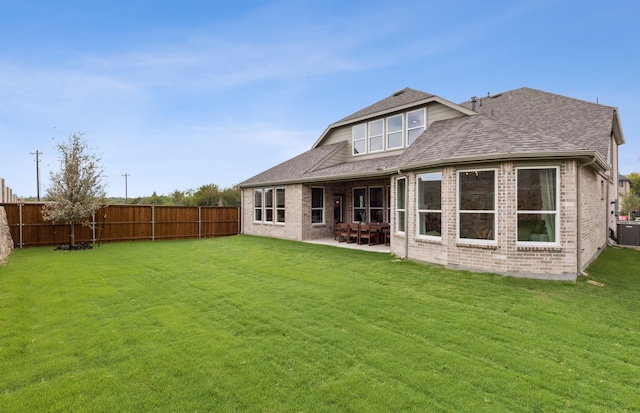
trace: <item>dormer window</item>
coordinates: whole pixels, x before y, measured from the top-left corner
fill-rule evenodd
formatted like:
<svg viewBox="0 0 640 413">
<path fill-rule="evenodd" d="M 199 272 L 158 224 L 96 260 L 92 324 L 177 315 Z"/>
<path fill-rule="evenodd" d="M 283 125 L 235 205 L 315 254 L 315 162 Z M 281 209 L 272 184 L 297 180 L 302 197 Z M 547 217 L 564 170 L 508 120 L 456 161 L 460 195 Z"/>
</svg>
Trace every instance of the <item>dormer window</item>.
<svg viewBox="0 0 640 413">
<path fill-rule="evenodd" d="M 353 155 L 363 155 L 369 153 L 400 149 L 407 147 L 412 144 L 425 129 L 426 121 L 426 109 L 419 109 L 404 113 L 395 115 L 370 121 L 366 123 L 357 124 L 352 127 L 352 141 Z"/>
<path fill-rule="evenodd" d="M 403 146 L 403 120 L 404 116 L 402 114 L 400 115 L 393 116 L 386 119 L 387 129 L 387 149 L 391 149 L 400 148 Z"/>
<path fill-rule="evenodd" d="M 407 113 L 407 146 L 411 145 L 420 134 L 424 131 L 425 127 L 425 109 L 421 109 L 413 111 Z"/>
<path fill-rule="evenodd" d="M 384 150 L 383 132 L 384 130 L 383 120 L 381 119 L 375 121 L 369 122 L 369 152 L 375 152 Z"/>
<path fill-rule="evenodd" d="M 361 154 L 365 154 L 367 152 L 366 143 L 366 124 L 361 124 L 353 127 L 352 131 L 353 147 L 353 155 Z"/>
</svg>

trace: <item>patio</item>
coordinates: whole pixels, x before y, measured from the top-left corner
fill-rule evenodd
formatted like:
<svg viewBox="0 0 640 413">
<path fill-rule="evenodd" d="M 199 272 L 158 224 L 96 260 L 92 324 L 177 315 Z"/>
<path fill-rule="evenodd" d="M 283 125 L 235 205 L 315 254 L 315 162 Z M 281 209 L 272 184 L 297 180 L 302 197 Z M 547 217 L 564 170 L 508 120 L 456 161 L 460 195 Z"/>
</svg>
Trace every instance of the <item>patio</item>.
<svg viewBox="0 0 640 413">
<path fill-rule="evenodd" d="M 367 251 L 383 253 L 390 253 L 391 251 L 390 246 L 384 244 L 384 243 L 374 245 L 360 244 L 354 242 L 350 243 L 344 242 L 340 242 L 332 237 L 328 238 L 324 238 L 311 240 L 302 241 L 305 242 L 314 244 L 327 245 L 337 247 Z"/>
</svg>

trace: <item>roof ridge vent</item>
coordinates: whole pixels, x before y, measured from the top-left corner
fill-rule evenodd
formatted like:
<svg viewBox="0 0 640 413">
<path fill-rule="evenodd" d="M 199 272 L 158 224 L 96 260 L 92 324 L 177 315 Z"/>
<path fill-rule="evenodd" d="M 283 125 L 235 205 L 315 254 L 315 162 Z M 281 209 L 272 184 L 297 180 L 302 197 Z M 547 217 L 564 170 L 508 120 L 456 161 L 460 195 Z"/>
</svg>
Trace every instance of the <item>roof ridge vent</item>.
<svg viewBox="0 0 640 413">
<path fill-rule="evenodd" d="M 398 96 L 402 94 L 407 90 L 405 89 L 401 89 L 403 90 L 399 90 L 392 94 L 394 95 L 391 96 L 395 97 Z"/>
</svg>

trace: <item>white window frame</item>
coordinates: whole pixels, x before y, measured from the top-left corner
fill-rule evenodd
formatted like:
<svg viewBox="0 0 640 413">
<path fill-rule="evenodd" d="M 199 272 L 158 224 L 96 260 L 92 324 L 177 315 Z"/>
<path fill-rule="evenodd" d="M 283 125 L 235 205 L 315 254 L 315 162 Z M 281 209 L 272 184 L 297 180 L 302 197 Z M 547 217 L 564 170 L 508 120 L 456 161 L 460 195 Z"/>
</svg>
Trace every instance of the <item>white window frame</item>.
<svg viewBox="0 0 640 413">
<path fill-rule="evenodd" d="M 385 150 L 385 144 L 384 140 L 385 132 L 385 123 L 384 119 L 379 119 L 368 122 L 367 126 L 368 146 L 368 153 L 380 152 Z M 373 149 L 372 140 L 379 137 L 380 143 L 380 149 Z M 379 134 L 372 135 L 376 128 L 375 124 L 380 123 L 380 129 Z"/>
<path fill-rule="evenodd" d="M 275 190 L 274 204 L 275 216 L 275 224 L 284 224 L 286 221 L 286 192 L 284 187 L 276 187 Z M 280 206 L 278 203 L 278 194 L 282 192 L 283 200 L 283 204 Z M 280 219 L 280 211 L 282 214 L 282 219 Z"/>
<path fill-rule="evenodd" d="M 395 232 L 402 234 L 405 234 L 405 229 L 407 217 L 407 202 L 406 198 L 407 192 L 407 177 L 397 177 L 396 180 L 395 191 L 396 217 L 395 228 Z M 401 180 L 403 184 L 404 192 L 401 197 L 398 196 L 398 188 Z M 404 224 L 401 229 L 399 226 L 401 212 L 404 216 L 403 221 Z M 400 197 L 402 200 L 403 208 L 400 208 Z"/>
<path fill-rule="evenodd" d="M 422 108 L 416 110 L 410 111 L 406 113 L 406 127 L 407 131 L 406 136 L 406 147 L 410 146 L 413 142 L 409 142 L 410 136 L 410 132 L 421 128 L 422 130 L 416 137 L 414 140 L 426 129 L 426 108 Z M 409 117 L 412 113 L 422 112 L 422 116 L 423 124 L 418 126 L 410 127 L 409 122 Z"/>
<path fill-rule="evenodd" d="M 439 213 L 442 221 L 442 171 L 433 172 L 428 172 L 424 173 L 416 174 L 416 236 L 420 238 L 433 239 L 442 239 L 442 227 L 441 230 L 441 236 L 421 234 L 421 218 L 421 213 L 429 214 L 427 213 Z M 420 196 L 421 192 L 420 187 L 420 183 L 423 182 L 420 178 L 423 176 L 434 176 L 439 174 L 440 188 L 440 209 L 420 209 Z M 435 181 L 435 179 L 430 179 L 430 181 Z"/>
<path fill-rule="evenodd" d="M 275 193 L 274 188 L 268 187 L 263 189 L 263 222 L 268 223 L 274 223 L 274 197 Z M 268 204 L 270 199 L 270 205 Z"/>
<path fill-rule="evenodd" d="M 366 122 L 361 124 L 355 125 L 352 128 L 352 154 L 355 156 L 367 154 L 367 126 Z M 364 142 L 364 150 L 361 152 L 356 152 L 356 142 Z M 361 129 L 362 127 L 362 136 L 358 135 L 356 140 L 356 132 Z"/>
<path fill-rule="evenodd" d="M 367 222 L 367 217 L 368 213 L 367 206 L 367 187 L 353 187 L 352 190 L 352 222 Z M 355 218 L 357 217 L 356 212 L 360 210 L 364 211 L 364 221 L 360 221 Z M 357 202 L 356 196 L 356 192 L 361 190 L 363 191 L 362 202 Z"/>
<path fill-rule="evenodd" d="M 557 166 L 525 166 L 521 167 L 516 167 L 516 211 L 517 217 L 526 214 L 555 214 L 554 224 L 555 226 L 554 237 L 554 241 L 539 241 L 534 240 L 530 241 L 522 241 L 518 240 L 518 232 L 516 235 L 517 244 L 530 246 L 534 245 L 547 246 L 559 244 L 560 228 L 560 168 Z M 518 175 L 519 170 L 536 170 L 549 169 L 555 169 L 555 210 L 520 210 L 517 204 L 517 197 L 519 184 Z M 519 228 L 519 219 L 516 219 L 516 232 Z"/>
<path fill-rule="evenodd" d="M 312 225 L 323 225 L 325 222 L 325 187 L 315 186 L 311 188 L 311 221 Z M 314 207 L 313 204 L 313 194 L 314 190 L 321 190 L 322 192 L 322 202 L 321 207 Z M 313 222 L 314 216 L 313 212 L 315 211 L 321 211 L 322 218 L 321 222 Z"/>
<path fill-rule="evenodd" d="M 263 206 L 264 202 L 263 197 L 263 188 L 254 188 L 253 195 L 253 222 L 263 222 L 264 216 Z M 258 211 L 260 214 L 260 219 L 256 219 Z M 256 200 L 259 200 L 260 205 L 256 205 Z M 255 196 L 259 193 L 259 197 Z"/>
<path fill-rule="evenodd" d="M 405 141 L 404 137 L 405 123 L 405 118 L 404 114 L 397 114 L 399 115 L 394 115 L 386 118 L 385 123 L 385 148 L 389 150 L 399 149 L 403 147 Z M 402 123 L 399 130 L 395 130 L 391 131 L 389 129 L 389 121 L 394 118 L 400 118 Z M 400 145 L 392 147 L 389 144 L 389 138 L 391 134 L 401 133 L 400 140 Z"/>
<path fill-rule="evenodd" d="M 472 243 L 484 245 L 492 245 L 497 244 L 497 225 L 498 195 L 498 168 L 487 168 L 485 169 L 472 169 L 458 170 L 456 176 L 456 212 L 456 238 L 458 242 L 467 243 Z M 494 189 L 493 210 L 461 210 L 461 189 L 460 180 L 461 174 L 471 174 L 481 172 L 489 172 L 490 170 L 494 175 L 493 183 Z M 493 214 L 493 226 L 490 230 L 492 239 L 472 238 L 460 238 L 460 230 L 461 214 Z"/>
<path fill-rule="evenodd" d="M 373 186 L 368 188 L 368 204 L 369 208 L 368 215 L 369 216 L 368 221 L 373 223 L 374 211 L 381 211 L 382 221 L 383 223 L 385 214 L 384 209 L 384 199 L 385 195 L 383 186 Z M 380 190 L 381 202 L 382 202 L 380 206 L 373 206 L 372 197 L 373 190 Z"/>
</svg>

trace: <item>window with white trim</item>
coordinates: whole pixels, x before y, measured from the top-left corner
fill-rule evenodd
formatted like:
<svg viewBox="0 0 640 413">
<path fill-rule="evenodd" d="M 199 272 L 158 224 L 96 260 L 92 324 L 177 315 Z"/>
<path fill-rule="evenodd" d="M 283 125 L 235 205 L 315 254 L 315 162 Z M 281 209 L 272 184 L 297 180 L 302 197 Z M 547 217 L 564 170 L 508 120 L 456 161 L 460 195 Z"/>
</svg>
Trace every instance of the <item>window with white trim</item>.
<svg viewBox="0 0 640 413">
<path fill-rule="evenodd" d="M 406 178 L 397 178 L 396 181 L 396 232 L 405 232 L 406 210 Z"/>
<path fill-rule="evenodd" d="M 401 114 L 399 115 L 393 116 L 386 119 L 387 137 L 387 149 L 392 149 L 399 148 L 403 146 L 403 115 Z"/>
<path fill-rule="evenodd" d="M 263 210 L 262 208 L 263 204 L 262 189 L 254 189 L 254 221 L 262 221 L 263 217 L 262 212 L 263 214 Z"/>
<path fill-rule="evenodd" d="M 497 211 L 496 183 L 497 175 L 495 170 L 467 170 L 469 171 L 458 171 L 458 239 L 483 240 L 495 240 L 496 228 L 496 209 Z"/>
<path fill-rule="evenodd" d="M 366 188 L 363 187 L 359 188 L 353 188 L 353 222 L 367 222 L 366 197 Z"/>
<path fill-rule="evenodd" d="M 285 223 L 285 188 L 276 188 L 275 191 L 276 197 L 275 195 L 276 202 L 275 200 L 276 214 L 276 223 Z"/>
<path fill-rule="evenodd" d="M 425 109 L 419 109 L 407 113 L 407 146 L 411 145 L 415 140 L 425 129 Z"/>
<path fill-rule="evenodd" d="M 369 187 L 369 202 L 370 222 L 384 222 L 384 192 L 383 187 Z"/>
<path fill-rule="evenodd" d="M 426 120 L 427 114 L 425 108 L 419 109 L 397 114 L 384 118 L 372 120 L 352 126 L 352 155 L 360 155 L 388 150 L 394 150 L 409 146 L 415 141 L 426 128 Z"/>
<path fill-rule="evenodd" d="M 559 217 L 558 206 L 558 185 L 559 173 L 557 167 L 540 167 L 538 168 L 516 168 L 517 174 L 517 211 L 518 231 L 517 238 L 518 242 L 538 242 L 551 243 L 556 242 L 558 235 L 558 221 Z"/>
<path fill-rule="evenodd" d="M 366 124 L 358 124 L 360 125 L 355 125 L 352 129 L 353 155 L 361 154 L 365 154 L 367 151 L 367 147 L 366 136 L 367 138 L 366 129 Z"/>
<path fill-rule="evenodd" d="M 383 138 L 384 132 L 384 123 L 382 119 L 380 119 L 368 123 L 369 148 L 369 152 L 375 152 L 384 150 L 384 142 Z"/>
<path fill-rule="evenodd" d="M 264 188 L 264 222 L 273 222 L 273 198 L 274 192 L 273 188 Z"/>
<path fill-rule="evenodd" d="M 312 187 L 311 190 L 312 194 L 311 201 L 311 220 L 312 224 L 320 224 L 324 223 L 324 187 Z"/>
<path fill-rule="evenodd" d="M 416 220 L 418 225 L 417 233 L 422 236 L 426 236 L 441 237 L 442 229 L 441 193 L 442 173 L 440 172 L 428 173 L 417 175 L 417 207 L 418 219 Z"/>
</svg>

